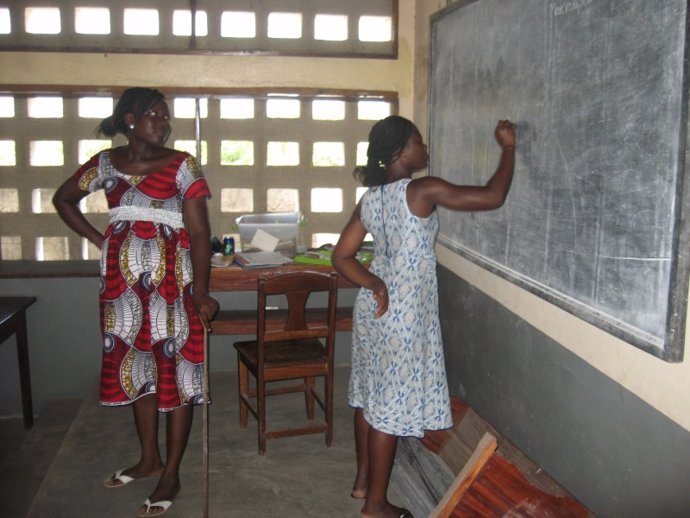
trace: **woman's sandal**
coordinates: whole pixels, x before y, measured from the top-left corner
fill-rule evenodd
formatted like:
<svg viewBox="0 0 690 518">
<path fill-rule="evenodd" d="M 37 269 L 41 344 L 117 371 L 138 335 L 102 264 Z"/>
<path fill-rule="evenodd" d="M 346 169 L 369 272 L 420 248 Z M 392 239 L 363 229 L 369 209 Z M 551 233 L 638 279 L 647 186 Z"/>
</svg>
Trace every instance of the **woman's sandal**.
<svg viewBox="0 0 690 518">
<path fill-rule="evenodd" d="M 111 478 L 107 479 L 103 482 L 103 487 L 110 489 L 115 488 L 119 488 L 124 486 L 136 480 L 135 478 L 123 474 L 124 469 L 120 469 L 113 474 Z"/>
<path fill-rule="evenodd" d="M 137 516 L 144 518 L 148 517 L 159 516 L 165 513 L 172 505 L 172 501 L 168 500 L 163 500 L 151 503 L 148 497 L 143 504 L 146 509 L 143 511 L 139 512 Z M 151 508 L 161 508 L 161 510 L 151 511 Z"/>
</svg>

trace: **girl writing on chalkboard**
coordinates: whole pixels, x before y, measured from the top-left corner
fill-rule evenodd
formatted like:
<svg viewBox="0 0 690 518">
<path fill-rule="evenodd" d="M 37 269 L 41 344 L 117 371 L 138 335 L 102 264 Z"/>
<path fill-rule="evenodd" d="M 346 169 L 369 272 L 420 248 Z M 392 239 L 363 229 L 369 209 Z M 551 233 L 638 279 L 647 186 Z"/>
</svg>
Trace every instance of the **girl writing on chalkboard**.
<svg viewBox="0 0 690 518">
<path fill-rule="evenodd" d="M 413 122 L 399 116 L 391 116 L 376 123 L 370 131 L 367 166 L 355 169 L 354 174 L 368 188 L 344 229 L 332 255 L 333 266 L 348 280 L 361 287 L 354 306 L 352 365 L 348 396 L 350 406 L 354 407 L 357 471 L 351 497 L 365 499 L 360 518 L 412 518 L 412 513 L 387 501 L 387 491 L 399 436 L 423 437 L 425 430 L 445 429 L 452 425 L 438 313 L 438 301 L 434 244 L 438 230 L 437 206 L 464 211 L 496 209 L 504 203 L 511 184 L 514 169 L 515 135 L 513 124 L 507 120 L 497 122 L 495 137 L 502 151 L 497 170 L 484 186 L 461 186 L 430 175 L 412 180 L 412 174 L 427 167 L 427 148 Z M 369 269 L 362 266 L 355 257 L 368 232 L 374 239 L 374 259 Z"/>
</svg>

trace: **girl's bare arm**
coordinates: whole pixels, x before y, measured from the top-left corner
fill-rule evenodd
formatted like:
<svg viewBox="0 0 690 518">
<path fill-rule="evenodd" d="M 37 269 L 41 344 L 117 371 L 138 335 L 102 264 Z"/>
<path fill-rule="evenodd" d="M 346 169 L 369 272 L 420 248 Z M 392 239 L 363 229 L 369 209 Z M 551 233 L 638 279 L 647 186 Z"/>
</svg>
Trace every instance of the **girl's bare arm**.
<svg viewBox="0 0 690 518">
<path fill-rule="evenodd" d="M 484 186 L 477 186 L 457 185 L 436 177 L 423 177 L 412 181 L 408 187 L 407 194 L 408 205 L 414 214 L 421 217 L 427 217 L 436 205 L 455 210 L 473 211 L 495 209 L 503 205 L 512 182 L 515 162 L 515 134 L 513 126 L 509 121 L 500 121 L 496 127 L 495 134 L 497 140 L 502 149 L 500 160 L 495 172 Z"/>
<path fill-rule="evenodd" d="M 386 286 L 382 279 L 372 273 L 356 259 L 356 255 L 365 237 L 367 232 L 359 217 L 359 205 L 347 223 L 333 252 L 331 257 L 333 265 L 338 272 L 355 285 L 372 290 L 375 299 L 377 303 L 377 310 L 374 316 L 378 318 L 386 312 L 388 307 L 388 295 Z"/>
</svg>

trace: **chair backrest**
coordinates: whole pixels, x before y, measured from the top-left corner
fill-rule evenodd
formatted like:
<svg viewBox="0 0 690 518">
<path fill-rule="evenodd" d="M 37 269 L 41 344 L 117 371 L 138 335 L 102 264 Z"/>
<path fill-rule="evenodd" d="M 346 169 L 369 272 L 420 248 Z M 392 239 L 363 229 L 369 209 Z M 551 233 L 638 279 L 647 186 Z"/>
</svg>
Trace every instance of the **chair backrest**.
<svg viewBox="0 0 690 518">
<path fill-rule="evenodd" d="M 336 323 L 337 293 L 338 277 L 336 273 L 332 273 L 309 271 L 301 271 L 263 278 L 259 279 L 258 300 L 258 307 L 257 338 L 261 341 L 269 341 L 291 340 L 307 338 L 326 338 L 328 342 L 332 342 L 335 332 Z M 288 306 L 288 314 L 283 330 L 278 332 L 266 332 L 266 306 L 268 295 L 285 295 Z M 325 322 L 309 327 L 307 323 L 307 302 L 311 294 L 325 291 L 328 295 L 328 302 Z"/>
</svg>

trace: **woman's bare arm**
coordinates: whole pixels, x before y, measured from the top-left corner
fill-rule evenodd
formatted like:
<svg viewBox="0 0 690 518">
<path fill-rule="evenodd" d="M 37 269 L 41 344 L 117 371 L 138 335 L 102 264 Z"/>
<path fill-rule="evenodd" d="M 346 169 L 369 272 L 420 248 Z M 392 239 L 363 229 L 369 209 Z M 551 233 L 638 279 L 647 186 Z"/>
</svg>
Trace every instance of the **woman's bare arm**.
<svg viewBox="0 0 690 518">
<path fill-rule="evenodd" d="M 70 177 L 60 186 L 54 195 L 52 200 L 58 214 L 67 225 L 71 229 L 81 236 L 86 238 L 100 249 L 104 238 L 103 234 L 100 232 L 85 218 L 78 205 L 81 199 L 90 194 L 80 189 L 77 182 L 74 178 Z"/>
<path fill-rule="evenodd" d="M 190 246 L 193 275 L 192 295 L 195 309 L 204 326 L 208 332 L 212 331 L 210 322 L 214 317 L 218 309 L 218 302 L 209 295 L 208 287 L 209 283 L 211 250 L 210 237 L 210 228 L 207 209 L 206 198 L 200 197 L 183 201 L 183 218 L 190 240 Z"/>
</svg>

